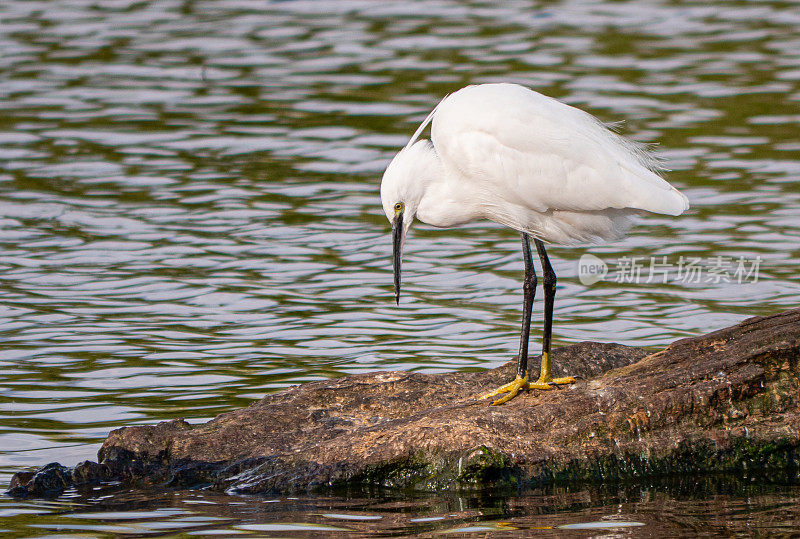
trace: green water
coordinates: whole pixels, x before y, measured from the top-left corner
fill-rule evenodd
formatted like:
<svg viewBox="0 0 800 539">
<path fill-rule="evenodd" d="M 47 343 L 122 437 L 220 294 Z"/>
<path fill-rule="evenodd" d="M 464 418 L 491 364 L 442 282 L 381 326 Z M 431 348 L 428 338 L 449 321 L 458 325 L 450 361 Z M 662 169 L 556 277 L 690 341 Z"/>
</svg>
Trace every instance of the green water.
<svg viewBox="0 0 800 539">
<path fill-rule="evenodd" d="M 440 372 L 498 366 L 516 353 L 522 266 L 516 233 L 487 223 L 446 231 L 417 226 L 406 246 L 402 305 L 392 303 L 389 229 L 376 192 L 384 166 L 441 96 L 470 83 L 508 81 L 521 83 L 592 112 L 634 140 L 657 144 L 670 181 L 689 196 L 693 208 L 681 218 L 649 216 L 618 244 L 550 250 L 559 281 L 556 309 L 555 345 L 590 339 L 651 347 L 798 305 L 800 246 L 800 5 L 796 2 L 671 2 L 239 1 L 5 1 L 0 12 L 0 489 L 15 471 L 55 460 L 70 465 L 93 456 L 109 429 L 182 416 L 197 423 L 295 383 L 384 368 Z M 53 502 L 0 500 L 0 527 L 20 535 L 79 532 L 68 513 L 139 507 L 143 495 L 70 494 Z M 553 517 L 543 526 L 616 517 L 615 497 L 589 496 L 577 510 L 530 494 L 517 512 L 488 513 L 529 519 L 543 503 Z M 283 500 L 273 505 L 283 522 L 305 522 L 319 505 L 362 507 L 389 518 L 378 500 L 312 500 L 305 505 Z M 157 512 L 207 506 L 204 493 L 158 497 L 143 509 L 154 528 L 171 529 Z M 460 497 L 403 499 L 419 518 L 455 513 Z M 671 502 L 670 512 L 702 515 L 717 493 L 684 500 L 668 489 L 652 491 Z M 582 284 L 577 261 L 588 252 L 604 260 L 613 271 L 596 285 Z M 618 533 L 658 533 L 659 525 L 642 506 L 624 505 L 625 518 L 646 523 Z M 244 500 L 223 525 L 233 530 L 267 502 Z M 758 494 L 766 506 L 796 503 L 798 494 L 789 487 Z M 626 283 L 620 259 L 641 256 L 642 278 Z M 680 260 L 700 259 L 700 279 L 678 278 Z M 741 489 L 724 494 L 733 511 L 747 511 L 749 495 Z M 734 278 L 737 260 L 758 265 L 758 277 Z M 650 259 L 668 264 L 669 273 L 649 276 Z M 105 530 L 90 518 L 85 533 L 135 533 Z M 471 512 L 497 506 L 478 500 L 466 504 Z M 725 267 L 724 278 L 713 278 L 712 266 Z"/>
</svg>

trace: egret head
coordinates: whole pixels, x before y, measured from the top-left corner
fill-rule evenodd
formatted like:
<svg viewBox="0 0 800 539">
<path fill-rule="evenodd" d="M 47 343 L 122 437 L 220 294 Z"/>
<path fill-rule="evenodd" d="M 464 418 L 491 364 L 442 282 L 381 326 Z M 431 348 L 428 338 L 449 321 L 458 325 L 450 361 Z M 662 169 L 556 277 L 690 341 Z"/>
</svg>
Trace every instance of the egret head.
<svg viewBox="0 0 800 539">
<path fill-rule="evenodd" d="M 435 152 L 430 142 L 423 140 L 402 149 L 391 162 L 384 173 L 381 184 L 381 196 L 383 208 L 392 227 L 395 300 L 399 303 L 401 275 L 401 256 L 406 237 L 413 221 L 429 180 L 431 158 L 435 159 Z"/>
</svg>

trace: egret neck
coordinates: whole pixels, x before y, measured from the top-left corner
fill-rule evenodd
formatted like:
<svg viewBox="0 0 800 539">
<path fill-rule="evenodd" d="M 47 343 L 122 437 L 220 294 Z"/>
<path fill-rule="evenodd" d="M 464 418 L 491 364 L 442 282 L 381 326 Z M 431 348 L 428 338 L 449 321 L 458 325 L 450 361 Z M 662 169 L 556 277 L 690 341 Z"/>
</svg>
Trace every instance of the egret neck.
<svg viewBox="0 0 800 539">
<path fill-rule="evenodd" d="M 426 224 L 443 228 L 461 225 L 485 217 L 480 210 L 480 204 L 477 196 L 465 197 L 461 178 L 449 177 L 455 173 L 447 171 L 433 146 L 429 141 L 424 140 L 417 142 L 401 151 L 392 163 L 389 170 L 398 174 L 390 174 L 390 178 L 395 177 L 402 180 L 402 189 L 397 189 L 397 201 L 404 204 L 403 220 L 406 224 L 402 237 L 402 246 L 405 240 L 405 236 L 415 217 Z"/>
</svg>

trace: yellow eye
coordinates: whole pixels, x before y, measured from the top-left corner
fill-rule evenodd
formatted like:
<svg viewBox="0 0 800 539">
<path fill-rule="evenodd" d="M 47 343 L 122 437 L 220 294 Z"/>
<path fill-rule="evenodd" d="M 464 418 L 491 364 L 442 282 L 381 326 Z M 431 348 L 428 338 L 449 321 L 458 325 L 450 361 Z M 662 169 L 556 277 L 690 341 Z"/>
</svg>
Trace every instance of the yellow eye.
<svg viewBox="0 0 800 539">
<path fill-rule="evenodd" d="M 394 208 L 395 212 L 399 212 L 403 210 L 403 205 L 401 202 L 397 202 L 394 206 Z"/>
</svg>

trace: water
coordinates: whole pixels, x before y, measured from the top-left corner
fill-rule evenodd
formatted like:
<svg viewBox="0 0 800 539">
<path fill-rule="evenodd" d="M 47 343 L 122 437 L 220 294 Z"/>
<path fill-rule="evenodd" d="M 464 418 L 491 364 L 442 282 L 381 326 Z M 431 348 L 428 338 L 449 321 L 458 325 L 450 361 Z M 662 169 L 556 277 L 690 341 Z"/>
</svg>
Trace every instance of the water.
<svg viewBox="0 0 800 539">
<path fill-rule="evenodd" d="M 13 471 L 55 460 L 69 465 L 93 456 L 109 429 L 182 416 L 197 423 L 295 383 L 381 369 L 439 372 L 497 366 L 516 353 L 522 266 L 516 234 L 488 223 L 444 231 L 417 226 L 406 247 L 402 307 L 392 304 L 389 230 L 376 193 L 384 166 L 440 97 L 468 83 L 517 81 L 590 111 L 606 122 L 625 120 L 620 132 L 642 142 L 657 142 L 671 182 L 689 195 L 693 208 L 681 218 L 650 216 L 621 243 L 578 249 L 553 248 L 550 255 L 560 279 L 556 305 L 555 345 L 590 339 L 652 347 L 797 305 L 800 252 L 800 141 L 800 10 L 797 2 L 531 2 L 366 1 L 306 2 L 48 1 L 8 0 L 0 4 L 0 468 L 2 488 Z M 47 522 L 75 524 L 58 502 L 2 501 L 0 512 L 47 515 Z M 612 272 L 594 286 L 581 283 L 577 261 L 588 252 L 604 260 Z M 701 259 L 702 279 L 677 278 L 680 257 Z M 639 256 L 643 274 L 637 283 L 624 282 L 624 257 Z M 147 512 L 185 506 L 199 492 L 149 504 Z M 759 259 L 758 275 L 734 275 L 740 257 L 750 270 Z M 667 273 L 649 274 L 651 258 L 666 265 Z M 289 514 L 297 507 L 283 500 L 276 505 Z M 702 512 L 705 499 L 684 508 Z M 612 513 L 594 508 L 593 519 Z M 787 491 L 776 499 L 797 499 Z"/>
<path fill-rule="evenodd" d="M 196 491 L 148 494 L 127 490 L 99 489 L 93 492 L 64 494 L 59 499 L 4 503 L 0 513 L 0 525 L 7 532 L 21 536 L 56 534 L 67 536 L 203 537 L 249 535 L 272 537 L 367 536 L 467 536 L 477 533 L 499 537 L 530 535 L 553 537 L 700 536 L 713 537 L 739 535 L 788 535 L 800 528 L 800 489 L 748 485 L 715 479 L 700 482 L 688 481 L 684 484 L 621 486 L 598 488 L 583 486 L 536 489 L 521 495 L 479 494 L 421 494 L 401 496 L 385 493 L 368 496 L 262 497 L 229 497 Z"/>
</svg>

